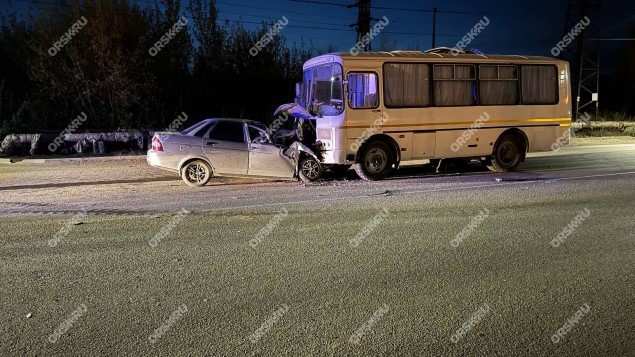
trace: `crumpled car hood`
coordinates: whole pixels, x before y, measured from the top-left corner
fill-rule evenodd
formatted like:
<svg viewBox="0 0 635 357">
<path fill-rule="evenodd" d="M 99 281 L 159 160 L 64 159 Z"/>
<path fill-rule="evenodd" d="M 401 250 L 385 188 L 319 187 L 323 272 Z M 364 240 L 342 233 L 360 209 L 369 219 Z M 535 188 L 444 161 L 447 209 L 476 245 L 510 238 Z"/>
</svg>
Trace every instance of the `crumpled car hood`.
<svg viewBox="0 0 635 357">
<path fill-rule="evenodd" d="M 286 113 L 291 116 L 297 118 L 308 119 L 312 117 L 310 113 L 303 107 L 296 103 L 287 103 L 289 104 L 284 104 L 278 107 L 274 112 L 274 118 L 283 113 Z"/>
</svg>

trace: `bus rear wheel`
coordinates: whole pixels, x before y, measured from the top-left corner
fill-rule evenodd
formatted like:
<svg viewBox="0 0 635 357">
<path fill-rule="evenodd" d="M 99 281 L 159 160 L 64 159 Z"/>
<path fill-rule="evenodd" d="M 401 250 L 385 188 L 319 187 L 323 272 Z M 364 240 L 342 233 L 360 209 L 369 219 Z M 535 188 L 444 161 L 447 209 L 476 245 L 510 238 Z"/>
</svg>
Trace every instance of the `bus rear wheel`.
<svg viewBox="0 0 635 357">
<path fill-rule="evenodd" d="M 490 171 L 497 172 L 507 172 L 516 170 L 516 169 L 522 160 L 524 155 L 524 147 L 514 135 L 503 135 L 497 143 L 492 157 L 486 166 Z"/>
<path fill-rule="evenodd" d="M 358 164 L 357 162 L 354 166 L 355 171 L 362 180 L 371 181 L 381 180 L 389 175 L 394 171 L 395 161 L 394 154 L 389 145 L 382 141 L 375 141 L 365 145 L 359 157 Z"/>
</svg>

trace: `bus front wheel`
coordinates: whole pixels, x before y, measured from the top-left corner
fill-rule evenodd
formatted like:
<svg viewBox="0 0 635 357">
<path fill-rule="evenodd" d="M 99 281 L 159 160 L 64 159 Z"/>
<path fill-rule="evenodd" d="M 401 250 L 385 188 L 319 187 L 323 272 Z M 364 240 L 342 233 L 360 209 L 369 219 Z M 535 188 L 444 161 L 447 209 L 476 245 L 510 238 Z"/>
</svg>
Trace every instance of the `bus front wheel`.
<svg viewBox="0 0 635 357">
<path fill-rule="evenodd" d="M 522 160 L 524 155 L 524 148 L 515 135 L 506 135 L 501 137 L 496 146 L 492 157 L 487 166 L 490 171 L 497 172 L 503 172 L 514 171 L 518 166 Z"/>
<path fill-rule="evenodd" d="M 395 156 L 389 145 L 382 141 L 375 141 L 365 145 L 357 163 L 354 166 L 355 171 L 360 178 L 366 181 L 370 181 L 381 180 L 390 174 L 394 169 L 396 161 L 394 157 Z"/>
</svg>

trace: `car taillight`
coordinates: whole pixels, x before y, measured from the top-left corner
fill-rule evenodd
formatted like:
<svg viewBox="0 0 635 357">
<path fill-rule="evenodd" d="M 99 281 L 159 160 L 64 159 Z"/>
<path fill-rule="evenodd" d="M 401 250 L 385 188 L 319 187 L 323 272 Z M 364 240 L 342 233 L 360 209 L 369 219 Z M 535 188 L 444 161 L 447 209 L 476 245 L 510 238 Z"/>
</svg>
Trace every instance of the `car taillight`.
<svg viewBox="0 0 635 357">
<path fill-rule="evenodd" d="M 162 152 L 164 151 L 163 146 L 158 136 L 154 136 L 152 140 L 152 149 L 153 151 Z"/>
</svg>

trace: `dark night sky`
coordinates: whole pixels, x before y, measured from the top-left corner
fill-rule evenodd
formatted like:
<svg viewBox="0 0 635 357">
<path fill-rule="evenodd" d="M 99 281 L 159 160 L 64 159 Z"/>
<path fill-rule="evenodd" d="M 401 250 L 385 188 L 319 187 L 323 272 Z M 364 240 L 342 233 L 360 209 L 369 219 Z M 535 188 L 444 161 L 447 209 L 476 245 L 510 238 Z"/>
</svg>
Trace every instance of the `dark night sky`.
<svg viewBox="0 0 635 357">
<path fill-rule="evenodd" d="M 439 13 L 438 18 L 438 45 L 452 46 L 485 15 L 491 20 L 491 25 L 469 46 L 488 53 L 529 54 L 546 55 L 563 34 L 567 0 L 498 1 L 456 0 L 435 1 L 373 0 L 372 6 L 412 9 L 431 9 L 436 6 L 441 11 L 467 12 L 467 14 Z M 221 20 L 241 21 L 247 28 L 254 29 L 263 21 L 275 21 L 286 15 L 290 24 L 282 31 L 290 43 L 305 43 L 323 51 L 331 46 L 338 50 L 348 50 L 355 44 L 355 32 L 348 26 L 356 22 L 356 10 L 340 6 L 300 3 L 287 0 L 217 0 Z M 391 22 L 383 34 L 372 43 L 377 50 L 382 44 L 388 49 L 428 49 L 431 44 L 431 14 L 418 12 L 373 9 L 372 16 L 376 18 L 387 16 Z M 591 16 L 592 24 L 591 35 L 599 37 L 612 36 L 627 36 L 627 26 L 635 23 L 635 0 L 602 1 L 601 9 Z M 30 9 L 37 9 L 43 6 L 56 6 L 61 0 L 0 0 L 3 13 L 25 13 Z M 339 4 L 350 4 L 354 0 L 315 0 Z M 153 0 L 131 0 L 147 5 L 153 4 Z M 616 43 L 605 46 L 618 46 Z"/>
<path fill-rule="evenodd" d="M 438 15 L 438 45 L 452 46 L 485 15 L 491 20 L 491 24 L 470 46 L 489 53 L 547 54 L 563 34 L 567 0 L 502 1 L 483 1 L 453 0 L 437 1 L 373 0 L 372 5 L 380 7 L 430 9 L 436 7 L 443 11 L 466 12 L 470 14 L 458 14 L 442 13 Z M 345 26 L 356 22 L 356 10 L 342 7 L 292 2 L 287 0 L 256 1 L 240 0 L 242 4 L 251 3 L 259 9 L 238 8 L 237 1 L 218 1 L 222 18 L 247 21 L 257 19 L 250 15 L 267 16 L 273 20 L 285 15 L 291 21 L 284 33 L 291 42 L 300 40 L 311 41 L 320 49 L 332 44 L 339 50 L 348 50 L 355 42 L 355 33 Z M 383 43 L 394 49 L 428 49 L 431 45 L 432 14 L 427 13 L 374 9 L 372 14 L 376 19 L 386 15 L 391 21 L 382 37 L 372 44 L 377 48 Z M 592 18 L 594 36 L 626 36 L 626 25 L 635 23 L 635 0 L 604 1 L 600 10 Z M 314 26 L 319 28 L 340 29 L 345 31 L 297 28 L 292 25 Z M 346 4 L 343 0 L 317 0 Z"/>
</svg>

